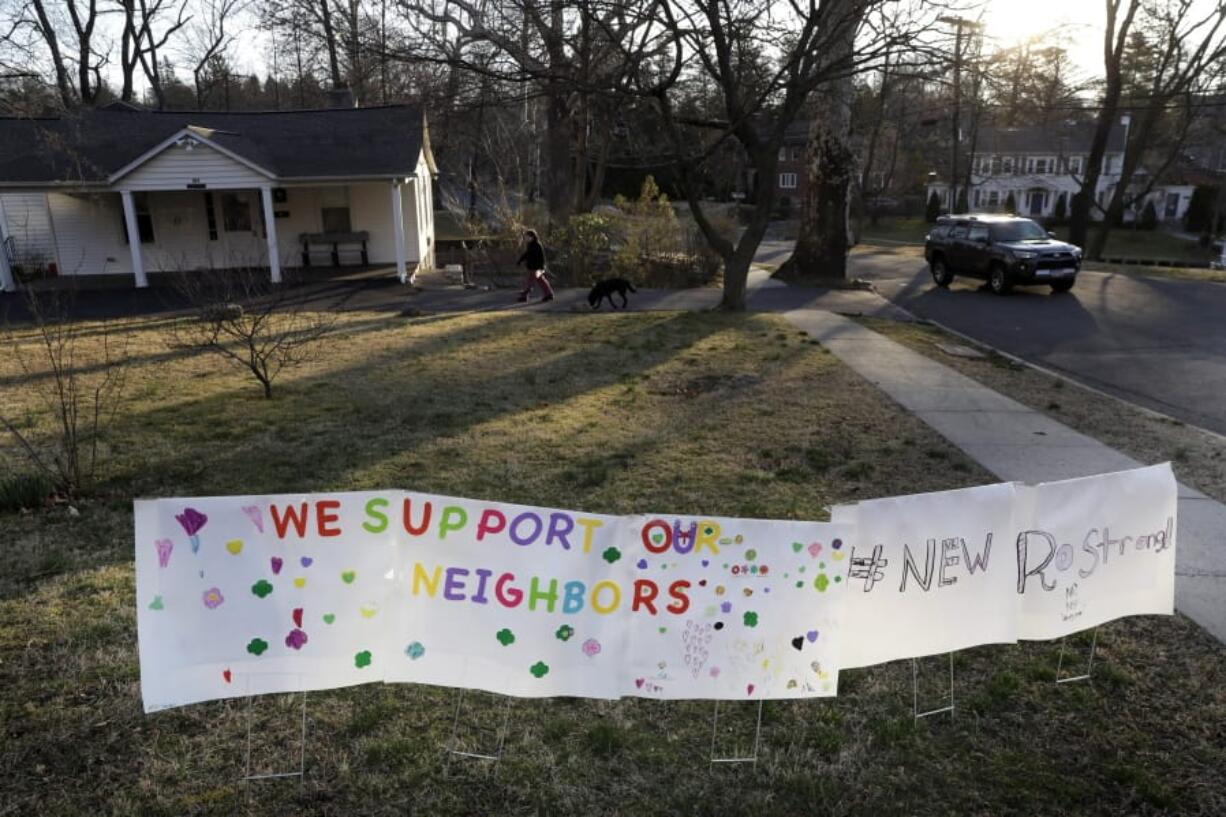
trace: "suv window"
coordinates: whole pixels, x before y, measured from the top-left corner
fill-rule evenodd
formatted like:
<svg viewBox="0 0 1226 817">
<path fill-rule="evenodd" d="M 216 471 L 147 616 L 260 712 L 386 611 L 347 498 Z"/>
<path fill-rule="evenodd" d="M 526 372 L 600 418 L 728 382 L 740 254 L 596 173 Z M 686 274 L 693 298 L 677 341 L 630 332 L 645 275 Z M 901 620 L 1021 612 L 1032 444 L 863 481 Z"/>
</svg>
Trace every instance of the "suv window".
<svg viewBox="0 0 1226 817">
<path fill-rule="evenodd" d="M 1031 240 L 1042 240 L 1048 238 L 1047 232 L 1035 222 L 1027 219 L 1020 219 L 1015 221 L 1005 222 L 992 226 L 992 238 L 997 241 L 1007 242 Z"/>
<path fill-rule="evenodd" d="M 968 228 L 964 225 L 958 225 L 953 228 L 950 235 L 950 238 L 955 239 L 965 238 L 967 236 Z"/>
<path fill-rule="evenodd" d="M 988 237 L 989 233 L 988 227 L 985 225 L 977 225 L 969 227 L 968 239 L 971 241 L 986 241 Z"/>
<path fill-rule="evenodd" d="M 949 227 L 945 225 L 937 225 L 931 232 L 931 237 L 936 240 L 940 240 L 945 239 L 949 231 Z"/>
</svg>

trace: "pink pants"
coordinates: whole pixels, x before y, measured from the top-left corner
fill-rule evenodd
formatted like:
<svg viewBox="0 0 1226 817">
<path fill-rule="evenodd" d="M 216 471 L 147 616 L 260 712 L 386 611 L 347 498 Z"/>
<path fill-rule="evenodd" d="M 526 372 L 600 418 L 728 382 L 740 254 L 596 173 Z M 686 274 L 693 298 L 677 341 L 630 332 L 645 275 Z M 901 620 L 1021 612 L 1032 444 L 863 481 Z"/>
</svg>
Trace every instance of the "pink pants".
<svg viewBox="0 0 1226 817">
<path fill-rule="evenodd" d="M 534 285 L 539 286 L 542 292 L 543 297 L 553 297 L 554 293 L 543 270 L 529 270 L 525 278 L 524 285 L 521 295 L 526 296 L 530 294 Z"/>
</svg>

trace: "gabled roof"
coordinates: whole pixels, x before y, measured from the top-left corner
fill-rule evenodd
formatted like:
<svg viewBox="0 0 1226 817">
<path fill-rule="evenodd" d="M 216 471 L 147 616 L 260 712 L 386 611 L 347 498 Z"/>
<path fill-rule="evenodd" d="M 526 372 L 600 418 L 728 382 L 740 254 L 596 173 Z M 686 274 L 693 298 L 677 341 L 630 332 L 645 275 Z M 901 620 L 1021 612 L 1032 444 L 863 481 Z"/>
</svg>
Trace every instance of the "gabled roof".
<svg viewBox="0 0 1226 817">
<path fill-rule="evenodd" d="M 975 154 L 1052 154 L 1089 153 L 1095 129 L 1094 123 L 1066 123 L 1047 126 L 1032 126 L 1013 128 L 984 127 L 980 129 L 974 147 Z M 1124 149 L 1126 131 L 1122 124 L 1117 123 L 1112 128 L 1108 138 L 1107 152 L 1118 152 Z"/>
<path fill-rule="evenodd" d="M 147 111 L 114 107 L 82 111 L 54 118 L 0 118 L 0 183 L 106 183 L 110 177 L 186 129 L 280 179 L 412 176 L 424 148 L 431 163 L 423 113 L 417 106 L 395 105 L 378 107 L 269 112 L 217 112 Z"/>
</svg>

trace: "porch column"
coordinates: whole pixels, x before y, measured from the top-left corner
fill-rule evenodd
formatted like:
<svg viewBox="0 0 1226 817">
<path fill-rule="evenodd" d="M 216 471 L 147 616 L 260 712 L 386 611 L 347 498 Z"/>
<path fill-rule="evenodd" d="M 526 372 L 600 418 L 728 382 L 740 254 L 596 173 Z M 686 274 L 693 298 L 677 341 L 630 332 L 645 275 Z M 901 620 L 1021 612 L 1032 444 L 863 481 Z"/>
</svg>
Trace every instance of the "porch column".
<svg viewBox="0 0 1226 817">
<path fill-rule="evenodd" d="M 282 278 L 275 218 L 272 199 L 271 187 L 264 185 L 261 189 L 261 196 L 266 233 L 271 281 L 275 283 L 281 283 Z"/>
<path fill-rule="evenodd" d="M 121 195 L 135 281 L 136 288 L 144 288 L 148 286 L 148 280 L 144 271 L 142 249 L 136 211 L 132 192 L 128 190 L 122 190 Z"/>
<path fill-rule="evenodd" d="M 394 229 L 397 274 L 401 284 L 409 282 L 407 270 L 406 249 L 403 219 L 403 206 L 400 181 L 394 179 L 390 187 L 391 197 L 392 217 Z"/>
<path fill-rule="evenodd" d="M 2 208 L 0 210 L 0 292 L 16 292 L 17 288 L 8 257 L 7 246 L 7 226 Z"/>
</svg>

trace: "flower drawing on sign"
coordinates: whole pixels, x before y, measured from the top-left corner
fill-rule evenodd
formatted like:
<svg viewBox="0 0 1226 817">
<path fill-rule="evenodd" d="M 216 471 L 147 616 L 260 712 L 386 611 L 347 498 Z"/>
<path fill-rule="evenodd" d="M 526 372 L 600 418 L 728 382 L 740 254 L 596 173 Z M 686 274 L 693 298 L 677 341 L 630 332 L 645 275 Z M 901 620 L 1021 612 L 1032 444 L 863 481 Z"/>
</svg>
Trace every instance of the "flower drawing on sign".
<svg viewBox="0 0 1226 817">
<path fill-rule="evenodd" d="M 555 633 L 555 637 L 559 640 L 565 642 L 572 638 L 575 631 L 570 625 L 562 625 Z"/>
<path fill-rule="evenodd" d="M 583 642 L 581 648 L 584 655 L 590 658 L 594 657 L 601 652 L 601 645 L 599 641 L 594 638 L 589 638 Z"/>
<path fill-rule="evenodd" d="M 208 517 L 196 509 L 188 507 L 180 514 L 174 516 L 189 537 L 193 553 L 198 553 L 200 545 L 199 532 L 208 521 Z"/>
<path fill-rule="evenodd" d="M 203 596 L 203 603 L 205 607 L 211 610 L 220 606 L 225 600 L 223 595 L 219 588 L 212 587 L 204 591 Z"/>
<path fill-rule="evenodd" d="M 415 660 L 419 659 L 425 654 L 425 648 L 420 642 L 414 641 L 408 645 L 405 651 L 406 654 L 410 659 Z"/>
</svg>

